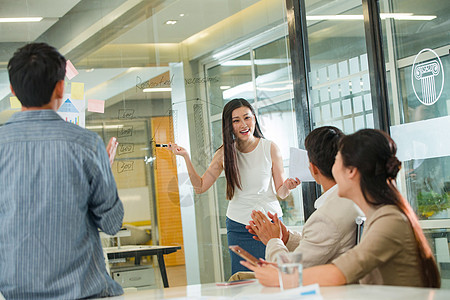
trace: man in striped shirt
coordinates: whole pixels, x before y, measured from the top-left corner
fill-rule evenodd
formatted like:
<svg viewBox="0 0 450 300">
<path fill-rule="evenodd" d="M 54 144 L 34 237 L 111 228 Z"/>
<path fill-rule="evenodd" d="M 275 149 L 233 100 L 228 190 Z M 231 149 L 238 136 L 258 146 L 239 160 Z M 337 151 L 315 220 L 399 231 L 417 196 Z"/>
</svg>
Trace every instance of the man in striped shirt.
<svg viewBox="0 0 450 300">
<path fill-rule="evenodd" d="M 22 104 L 22 110 L 14 114 L 0 129 L 0 292 L 8 299 L 70 299 L 121 295 L 124 290 L 107 274 L 98 228 L 109 234 L 115 234 L 121 227 L 123 216 L 123 206 L 119 198 L 108 155 L 103 142 L 98 135 L 73 124 L 63 121 L 56 112 L 63 97 L 66 60 L 55 48 L 43 43 L 33 43 L 18 49 L 9 62 L 8 69 L 12 92 Z"/>
</svg>

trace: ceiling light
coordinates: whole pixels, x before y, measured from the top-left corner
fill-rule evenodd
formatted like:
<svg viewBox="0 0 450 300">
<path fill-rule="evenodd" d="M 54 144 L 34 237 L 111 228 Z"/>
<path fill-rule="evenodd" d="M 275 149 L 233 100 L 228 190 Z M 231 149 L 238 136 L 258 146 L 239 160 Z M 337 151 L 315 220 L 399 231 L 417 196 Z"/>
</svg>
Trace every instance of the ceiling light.
<svg viewBox="0 0 450 300">
<path fill-rule="evenodd" d="M 380 13 L 380 17 L 381 19 L 392 18 L 404 17 L 414 15 L 411 13 Z"/>
<path fill-rule="evenodd" d="M 38 22 L 42 20 L 44 18 L 40 17 L 20 17 L 18 18 L 0 18 L 0 23 L 5 23 L 22 22 Z"/>
<path fill-rule="evenodd" d="M 125 126 L 123 125 L 90 125 L 92 126 L 87 125 L 89 126 L 85 126 L 85 128 L 90 130 L 101 129 L 117 129 L 122 128 Z"/>
<path fill-rule="evenodd" d="M 253 91 L 254 87 L 252 82 L 247 82 L 226 90 L 222 92 L 224 100 L 225 99 L 229 99 L 236 98 L 236 96 L 241 96 L 241 97 L 246 93 L 253 93 Z"/>
<path fill-rule="evenodd" d="M 173 25 L 177 23 L 177 21 L 175 20 L 169 20 L 164 23 L 167 25 Z"/>
<path fill-rule="evenodd" d="M 220 86 L 221 91 L 222 90 L 225 90 L 231 88 L 231 86 Z"/>
<path fill-rule="evenodd" d="M 249 60 L 230 60 L 225 62 L 224 62 L 219 65 L 223 66 L 251 66 L 251 61 Z"/>
<path fill-rule="evenodd" d="M 273 92 L 278 91 L 291 90 L 292 88 L 292 86 L 291 85 L 287 85 L 283 87 L 270 88 L 266 87 L 257 87 L 258 90 L 262 91 Z"/>
<path fill-rule="evenodd" d="M 142 92 L 169 92 L 173 89 L 169 88 L 147 88 L 142 90 L 144 91 Z"/>
<path fill-rule="evenodd" d="M 414 20 L 423 21 L 427 21 L 435 19 L 438 16 L 432 15 L 413 15 L 405 16 L 399 15 L 401 16 L 394 16 L 393 18 L 397 20 L 407 20 L 416 21 Z"/>
<path fill-rule="evenodd" d="M 437 17 L 434 15 L 414 15 L 411 13 L 380 13 L 380 18 L 383 19 L 392 18 L 398 20 L 422 20 L 426 21 L 435 19 Z M 364 20 L 364 15 L 314 15 L 312 16 L 305 16 L 308 21 L 318 20 L 316 21 L 335 20 Z"/>
<path fill-rule="evenodd" d="M 362 20 L 364 19 L 363 15 L 315 15 L 313 16 L 306 16 L 306 19 L 309 20 Z"/>
<path fill-rule="evenodd" d="M 180 16 L 181 17 L 185 16 L 186 15 L 182 13 L 178 15 Z"/>
</svg>

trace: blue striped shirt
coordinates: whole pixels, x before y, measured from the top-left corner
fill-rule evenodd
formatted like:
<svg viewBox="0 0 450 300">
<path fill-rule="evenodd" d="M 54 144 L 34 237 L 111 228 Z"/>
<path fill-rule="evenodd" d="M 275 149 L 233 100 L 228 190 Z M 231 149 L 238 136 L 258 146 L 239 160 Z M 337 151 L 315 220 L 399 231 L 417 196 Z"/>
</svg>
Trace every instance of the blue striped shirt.
<svg viewBox="0 0 450 300">
<path fill-rule="evenodd" d="M 90 297 L 115 296 L 123 293 L 122 288 L 107 274 L 98 228 L 109 234 L 115 234 L 121 227 L 123 216 L 123 206 L 118 196 L 117 189 L 103 142 L 97 134 L 63 121 L 56 112 L 49 110 L 19 112 L 14 114 L 6 124 L 0 128 L 0 292 L 8 299 L 72 299 Z"/>
</svg>

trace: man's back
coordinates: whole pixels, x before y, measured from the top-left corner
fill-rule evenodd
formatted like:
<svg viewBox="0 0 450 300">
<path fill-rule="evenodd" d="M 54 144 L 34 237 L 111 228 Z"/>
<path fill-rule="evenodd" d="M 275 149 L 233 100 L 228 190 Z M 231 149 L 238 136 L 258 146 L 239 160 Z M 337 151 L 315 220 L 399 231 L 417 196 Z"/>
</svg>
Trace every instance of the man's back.
<svg viewBox="0 0 450 300">
<path fill-rule="evenodd" d="M 314 212 L 306 222 L 303 228 L 302 238 L 296 251 L 304 253 L 305 260 L 303 264 L 305 268 L 330 263 L 331 261 L 347 251 L 356 244 L 356 226 L 355 219 L 359 216 L 364 215 L 357 205 L 350 200 L 338 196 L 337 184 L 331 190 L 325 203 Z"/>
<path fill-rule="evenodd" d="M 110 234 L 117 232 L 120 228 L 123 216 L 123 207 L 117 195 L 117 190 L 103 143 L 97 135 L 72 124 L 65 122 L 52 110 L 17 112 L 0 130 L 0 290 L 6 298 L 79 298 L 96 296 L 117 295 L 122 293 L 121 287 L 110 278 L 106 271 L 97 227 Z"/>
</svg>

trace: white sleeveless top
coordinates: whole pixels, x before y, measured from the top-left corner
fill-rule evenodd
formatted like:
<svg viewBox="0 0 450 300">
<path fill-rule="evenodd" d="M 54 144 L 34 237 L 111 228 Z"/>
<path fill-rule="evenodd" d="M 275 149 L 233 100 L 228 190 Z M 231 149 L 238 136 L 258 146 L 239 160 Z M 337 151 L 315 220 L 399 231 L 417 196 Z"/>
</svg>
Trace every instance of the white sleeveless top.
<svg viewBox="0 0 450 300">
<path fill-rule="evenodd" d="M 251 218 L 251 214 L 253 210 L 259 210 L 266 214 L 270 211 L 273 214 L 277 213 L 280 218 L 282 215 L 281 207 L 274 191 L 272 172 L 271 145 L 271 141 L 261 138 L 254 150 L 248 153 L 243 153 L 237 150 L 237 164 L 240 175 L 242 189 L 235 188 L 234 196 L 229 203 L 226 216 L 233 221 L 243 224 L 248 225 Z"/>
</svg>

